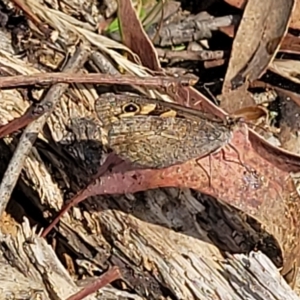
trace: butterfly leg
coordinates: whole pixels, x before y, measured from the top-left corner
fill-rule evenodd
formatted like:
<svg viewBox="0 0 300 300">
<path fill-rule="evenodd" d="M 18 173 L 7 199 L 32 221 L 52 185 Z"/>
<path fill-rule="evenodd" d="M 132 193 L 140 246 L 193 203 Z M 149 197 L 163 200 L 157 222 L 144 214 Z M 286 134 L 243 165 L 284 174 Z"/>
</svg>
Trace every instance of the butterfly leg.
<svg viewBox="0 0 300 300">
<path fill-rule="evenodd" d="M 229 147 L 237 154 L 238 161 L 231 160 L 227 158 L 226 158 L 224 149 L 221 149 L 222 153 L 222 156 L 225 161 L 233 163 L 236 163 L 243 166 L 246 170 L 247 172 L 252 173 L 252 170 L 244 163 L 242 158 L 241 157 L 240 153 L 235 147 L 235 146 L 229 143 L 228 146 Z"/>
<path fill-rule="evenodd" d="M 243 143 L 245 146 L 250 144 L 249 137 L 248 127 L 244 122 L 240 122 L 239 125 L 239 127 L 243 135 L 244 140 Z M 247 171 L 250 172 L 251 172 L 247 166 L 245 165 L 244 160 L 241 156 L 240 152 L 235 148 L 235 146 L 230 143 L 228 143 L 228 146 L 236 152 L 238 159 L 239 163 L 243 166 L 244 166 Z"/>
<path fill-rule="evenodd" d="M 212 167 L 211 156 L 209 153 L 209 161 L 210 175 L 209 173 L 203 166 L 200 162 L 200 161 L 203 157 L 198 158 L 195 160 L 197 164 L 204 172 L 207 175 L 208 179 L 208 184 L 210 189 L 212 187 L 212 183 L 211 178 L 212 172 L 211 172 L 212 170 L 211 165 Z"/>
</svg>

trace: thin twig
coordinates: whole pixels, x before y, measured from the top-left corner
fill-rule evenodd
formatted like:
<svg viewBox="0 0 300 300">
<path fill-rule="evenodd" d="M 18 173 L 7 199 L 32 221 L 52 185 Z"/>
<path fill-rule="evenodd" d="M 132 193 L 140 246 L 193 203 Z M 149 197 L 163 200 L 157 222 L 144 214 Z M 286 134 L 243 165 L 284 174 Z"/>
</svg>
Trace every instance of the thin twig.
<svg viewBox="0 0 300 300">
<path fill-rule="evenodd" d="M 168 94 L 171 90 L 176 89 L 176 85 L 183 86 L 188 86 L 193 85 L 197 82 L 197 78 L 194 76 L 178 77 L 170 77 L 162 76 L 138 78 L 138 77 L 124 75 L 120 76 L 101 74 L 65 74 L 68 73 L 74 73 L 72 72 L 67 72 L 63 73 L 42 73 L 30 75 L 20 75 L 16 76 L 0 77 L 0 88 L 5 88 L 38 84 L 41 85 L 47 85 L 57 83 L 89 83 L 112 84 L 142 86 L 146 86 L 156 88 L 161 87 L 165 89 Z M 26 126 L 33 121 L 49 110 L 51 104 L 49 101 L 46 103 L 42 103 L 35 104 L 28 108 L 25 114 L 20 117 L 15 119 L 4 125 L 0 126 L 0 138 L 10 134 Z"/>
<path fill-rule="evenodd" d="M 121 273 L 118 267 L 114 266 L 96 280 L 81 290 L 77 293 L 67 298 L 66 300 L 80 300 L 95 292 L 110 283 L 118 279 L 121 279 Z"/>
<path fill-rule="evenodd" d="M 41 117 L 27 126 L 22 135 L 4 176 L 0 186 L 0 216 L 4 212 L 23 166 L 25 159 L 29 153 L 36 139 L 38 134 L 43 127 L 58 101 L 68 87 L 68 84 L 59 83 L 51 87 L 40 104 L 47 107 L 49 109 Z M 78 72 L 86 61 L 88 56 L 88 52 L 85 46 L 80 46 L 77 50 L 64 69 L 63 72 Z"/>
<path fill-rule="evenodd" d="M 79 83 L 102 84 L 110 84 L 129 85 L 144 86 L 156 88 L 160 87 L 169 89 L 170 85 L 179 84 L 183 86 L 191 86 L 196 83 L 195 76 L 191 77 L 188 76 L 184 77 L 169 77 L 165 76 L 145 77 L 141 78 L 133 76 L 124 75 L 120 76 L 114 76 L 96 73 L 94 74 L 68 74 L 74 72 L 69 72 L 63 73 L 42 73 L 27 75 L 20 75 L 14 76 L 0 77 L 0 88 L 5 88 L 25 86 L 38 84 L 41 85 L 46 85 L 58 83 Z"/>
</svg>

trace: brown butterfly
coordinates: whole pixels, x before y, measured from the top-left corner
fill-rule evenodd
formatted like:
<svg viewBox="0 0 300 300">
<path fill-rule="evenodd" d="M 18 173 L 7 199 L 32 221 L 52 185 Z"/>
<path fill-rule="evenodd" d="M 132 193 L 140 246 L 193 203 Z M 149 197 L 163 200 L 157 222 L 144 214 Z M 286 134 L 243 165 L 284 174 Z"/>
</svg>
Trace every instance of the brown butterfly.
<svg viewBox="0 0 300 300">
<path fill-rule="evenodd" d="M 108 147 L 115 151 L 121 158 L 139 166 L 155 168 L 162 168 L 182 163 L 191 159 L 203 157 L 221 148 L 225 145 L 229 143 L 232 136 L 233 126 L 237 123 L 232 119 L 228 119 L 226 122 L 211 115 L 172 103 L 138 96 L 126 95 L 118 95 L 109 93 L 101 96 L 95 103 L 95 110 L 98 117 L 108 132 Z"/>
</svg>

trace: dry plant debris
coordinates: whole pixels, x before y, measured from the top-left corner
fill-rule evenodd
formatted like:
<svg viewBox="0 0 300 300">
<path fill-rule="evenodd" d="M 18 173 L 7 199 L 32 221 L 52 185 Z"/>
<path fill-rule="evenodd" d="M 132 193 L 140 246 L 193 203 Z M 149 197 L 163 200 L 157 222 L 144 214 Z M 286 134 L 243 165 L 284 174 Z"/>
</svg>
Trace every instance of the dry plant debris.
<svg viewBox="0 0 300 300">
<path fill-rule="evenodd" d="M 192 1 L 101 1 L 78 0 L 71 3 L 53 1 L 15 0 L 0 2 L 1 29 L 0 72 L 0 114 L 1 158 L 0 211 L 2 215 L 0 240 L 2 285 L 0 298 L 92 299 L 98 295 L 103 299 L 226 299 L 298 299 L 299 292 L 300 232 L 298 107 L 300 102 L 296 87 L 299 82 L 297 67 L 299 56 L 297 29 L 298 1 L 239 1 L 205 0 L 200 6 Z M 146 163 L 139 165 L 132 158 L 138 153 L 144 163 L 164 151 L 178 157 L 176 145 L 181 142 L 181 134 L 192 134 L 188 127 L 199 125 L 199 133 L 187 138 L 196 139 L 205 136 L 209 140 L 217 140 L 222 125 L 229 130 L 229 120 L 240 120 L 217 150 L 204 145 L 214 153 L 194 159 L 195 148 L 181 148 L 190 159 L 184 162 L 149 168 Z M 121 105 L 121 100 L 108 106 L 114 114 L 108 114 L 109 122 L 95 114 L 95 101 L 106 101 L 107 92 L 128 96 L 128 91 L 141 98 Z M 162 137 L 156 147 L 147 147 L 143 143 L 157 141 L 158 136 Z M 109 151 L 121 149 L 125 162 Z M 125 145 L 124 136 L 140 142 Z"/>
</svg>

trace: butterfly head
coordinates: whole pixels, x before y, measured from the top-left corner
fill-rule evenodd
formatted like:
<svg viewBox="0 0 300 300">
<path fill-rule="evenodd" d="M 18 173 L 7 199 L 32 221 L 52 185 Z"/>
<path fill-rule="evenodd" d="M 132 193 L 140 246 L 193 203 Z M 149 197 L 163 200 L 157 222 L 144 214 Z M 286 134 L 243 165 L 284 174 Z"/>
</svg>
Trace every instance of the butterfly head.
<svg viewBox="0 0 300 300">
<path fill-rule="evenodd" d="M 242 124 L 245 124 L 245 118 L 241 117 L 239 117 L 227 115 L 225 118 L 225 121 L 226 125 L 232 129 L 233 129 Z"/>
</svg>

